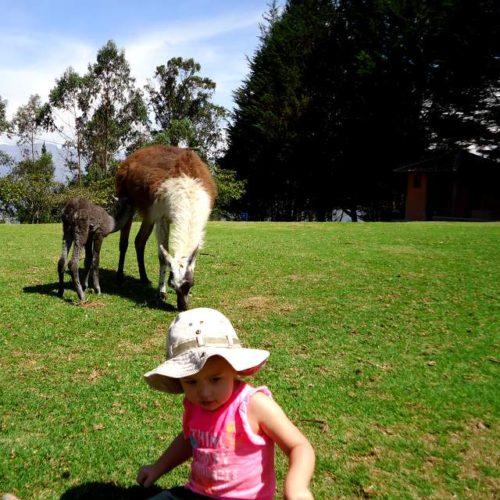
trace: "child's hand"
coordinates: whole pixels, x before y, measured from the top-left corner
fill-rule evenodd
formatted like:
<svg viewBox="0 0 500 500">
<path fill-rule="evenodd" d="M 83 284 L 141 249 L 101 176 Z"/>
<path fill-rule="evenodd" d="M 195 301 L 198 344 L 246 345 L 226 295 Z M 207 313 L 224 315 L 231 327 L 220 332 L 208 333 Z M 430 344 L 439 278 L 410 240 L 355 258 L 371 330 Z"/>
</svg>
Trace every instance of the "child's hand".
<svg viewBox="0 0 500 500">
<path fill-rule="evenodd" d="M 156 469 L 153 465 L 146 465 L 141 467 L 138 473 L 137 478 L 137 483 L 145 487 L 149 487 L 153 485 L 156 480 L 159 476 L 159 475 Z"/>
<path fill-rule="evenodd" d="M 285 493 L 285 497 L 284 495 L 285 500 L 314 500 L 314 498 L 310 490 L 306 488 L 306 489 L 300 491 L 296 491 L 291 494 Z"/>
</svg>

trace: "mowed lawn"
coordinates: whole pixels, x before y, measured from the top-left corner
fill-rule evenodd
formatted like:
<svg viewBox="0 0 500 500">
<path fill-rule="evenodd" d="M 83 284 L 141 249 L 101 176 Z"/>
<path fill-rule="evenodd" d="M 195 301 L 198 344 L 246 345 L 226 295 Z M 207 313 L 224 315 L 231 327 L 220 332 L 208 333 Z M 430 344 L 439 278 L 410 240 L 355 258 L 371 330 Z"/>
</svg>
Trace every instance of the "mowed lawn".
<svg viewBox="0 0 500 500">
<path fill-rule="evenodd" d="M 238 223 L 210 222 L 205 245 L 198 260 L 191 307 L 217 307 L 232 320 L 245 344 L 272 351 L 268 365 L 252 382 L 267 385 L 287 413 L 309 438 L 317 452 L 317 466 L 312 488 L 316 498 L 369 497 L 499 498 L 499 332 L 500 224 L 460 223 Z M 157 261 L 154 237 L 147 246 L 147 267 L 153 287 L 140 285 L 132 240 L 126 262 L 127 281 L 120 288 L 114 281 L 118 252 L 118 235 L 111 235 L 102 245 L 101 296 L 90 295 L 87 303 L 79 307 L 67 274 L 68 288 L 63 299 L 56 296 L 56 266 L 61 244 L 61 227 L 56 225 L 0 225 L 0 352 L 1 376 L 0 491 L 14 493 L 21 498 L 137 498 L 151 494 L 134 485 L 138 466 L 153 461 L 181 429 L 181 397 L 153 391 L 144 382 L 141 375 L 165 359 L 165 330 L 175 315 L 173 292 L 167 305 L 156 302 Z M 188 475 L 186 464 L 159 481 L 161 487 L 183 484 Z M 280 491 L 287 464 L 278 451 L 277 469 Z"/>
</svg>

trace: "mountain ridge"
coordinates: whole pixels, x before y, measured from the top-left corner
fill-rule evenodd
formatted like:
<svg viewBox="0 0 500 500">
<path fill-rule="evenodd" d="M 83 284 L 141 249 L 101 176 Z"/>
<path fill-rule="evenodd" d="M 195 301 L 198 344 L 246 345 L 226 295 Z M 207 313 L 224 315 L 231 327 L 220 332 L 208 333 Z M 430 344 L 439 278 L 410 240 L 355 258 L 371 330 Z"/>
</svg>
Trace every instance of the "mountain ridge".
<svg viewBox="0 0 500 500">
<path fill-rule="evenodd" d="M 52 155 L 54 167 L 54 177 L 56 181 L 66 183 L 70 174 L 64 163 L 64 157 L 65 153 L 63 149 L 49 143 L 45 143 L 47 151 Z M 12 157 L 16 162 L 22 159 L 22 154 L 19 146 L 12 144 L 0 144 L 0 150 Z M 0 166 L 0 176 L 6 175 L 10 172 L 10 167 Z M 43 143 L 36 143 L 35 146 L 36 151 L 39 155 L 41 151 Z"/>
</svg>

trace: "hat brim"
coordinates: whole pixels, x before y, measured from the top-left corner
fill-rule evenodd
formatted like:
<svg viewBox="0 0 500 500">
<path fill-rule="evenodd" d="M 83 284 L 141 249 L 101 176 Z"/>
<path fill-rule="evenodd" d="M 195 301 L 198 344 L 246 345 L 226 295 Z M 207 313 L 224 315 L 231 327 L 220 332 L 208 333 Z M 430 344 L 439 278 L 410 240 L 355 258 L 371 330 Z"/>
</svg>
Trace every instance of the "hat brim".
<svg viewBox="0 0 500 500">
<path fill-rule="evenodd" d="M 190 351 L 191 353 L 202 352 L 205 354 L 203 363 L 199 365 L 195 365 L 192 361 L 192 354 L 186 353 L 175 357 L 166 361 L 144 375 L 147 383 L 154 389 L 171 393 L 181 393 L 182 389 L 179 379 L 193 375 L 201 370 L 208 359 L 214 356 L 219 356 L 225 359 L 239 375 L 246 376 L 251 375 L 260 370 L 267 360 L 270 354 L 267 350 L 243 348 L 227 348 L 203 346 Z"/>
</svg>

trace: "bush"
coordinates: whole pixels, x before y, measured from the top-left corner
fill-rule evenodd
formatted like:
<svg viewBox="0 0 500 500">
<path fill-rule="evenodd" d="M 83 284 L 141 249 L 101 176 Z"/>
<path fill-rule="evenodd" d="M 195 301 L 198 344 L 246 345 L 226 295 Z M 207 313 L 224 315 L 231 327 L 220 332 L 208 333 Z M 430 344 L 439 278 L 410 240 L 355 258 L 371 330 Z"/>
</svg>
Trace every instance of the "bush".
<svg viewBox="0 0 500 500">
<path fill-rule="evenodd" d="M 246 181 L 237 179 L 236 176 L 236 171 L 223 169 L 216 165 L 210 167 L 218 189 L 218 196 L 216 204 L 212 214 L 212 219 L 234 219 L 235 215 L 232 209 L 234 202 L 238 201 L 244 195 L 245 191 Z"/>
</svg>

